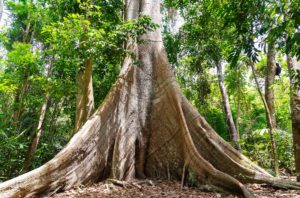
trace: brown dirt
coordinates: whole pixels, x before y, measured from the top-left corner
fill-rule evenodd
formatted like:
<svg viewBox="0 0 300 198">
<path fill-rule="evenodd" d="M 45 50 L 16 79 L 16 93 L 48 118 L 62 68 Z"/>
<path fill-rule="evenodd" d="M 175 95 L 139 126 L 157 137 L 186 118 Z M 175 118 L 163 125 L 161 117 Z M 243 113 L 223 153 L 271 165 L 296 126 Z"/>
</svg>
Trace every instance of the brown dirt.
<svg viewBox="0 0 300 198">
<path fill-rule="evenodd" d="M 225 193 L 207 192 L 202 191 L 198 188 L 192 187 L 187 187 L 181 188 L 180 182 L 174 181 L 168 181 L 158 180 L 154 181 L 146 180 L 138 180 L 126 183 L 121 182 L 112 184 L 110 181 L 105 182 L 101 182 L 87 187 L 82 186 L 75 189 L 54 195 L 53 198 L 99 198 L 97 197 L 106 198 L 137 198 L 135 197 L 144 198 L 199 198 L 197 197 L 206 198 L 236 198 L 237 196 Z M 289 190 L 275 189 L 264 185 L 256 184 L 250 184 L 246 186 L 254 193 L 256 197 L 263 198 L 300 198 L 300 191 L 293 190 Z"/>
</svg>

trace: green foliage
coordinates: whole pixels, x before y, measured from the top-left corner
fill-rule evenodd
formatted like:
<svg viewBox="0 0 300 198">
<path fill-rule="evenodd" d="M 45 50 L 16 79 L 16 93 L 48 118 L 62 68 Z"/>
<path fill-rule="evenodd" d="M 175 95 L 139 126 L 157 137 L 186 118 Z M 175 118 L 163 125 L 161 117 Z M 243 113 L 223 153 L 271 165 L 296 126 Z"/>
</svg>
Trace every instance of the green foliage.
<svg viewBox="0 0 300 198">
<path fill-rule="evenodd" d="M 191 171 L 188 171 L 187 178 L 187 185 L 191 187 L 198 187 L 199 185 L 199 183 L 197 179 L 196 174 Z"/>
<path fill-rule="evenodd" d="M 185 95 L 206 119 L 215 130 L 228 141 L 228 133 L 226 127 L 221 97 L 216 78 L 216 71 L 212 69 L 218 61 L 226 63 L 225 72 L 225 83 L 227 87 L 234 119 L 237 123 L 237 114 L 239 109 L 238 127 L 241 137 L 246 138 L 245 143 L 255 147 L 255 141 L 249 143 L 248 136 L 252 136 L 253 131 L 259 131 L 266 126 L 266 115 L 263 104 L 257 92 L 249 66 L 250 61 L 255 62 L 260 85 L 263 89 L 264 83 L 266 62 L 265 43 L 274 42 L 280 46 L 284 45 L 276 32 L 281 34 L 288 29 L 281 30 L 276 29 L 282 22 L 287 21 L 277 9 L 282 6 L 279 1 L 270 2 L 262 1 L 222 1 L 224 2 L 206 0 L 202 1 L 179 1 L 165 1 L 166 7 L 175 7 L 179 9 L 180 15 L 185 21 L 178 32 L 173 33 L 168 25 L 164 26 L 164 43 L 172 66 Z M 279 130 L 283 130 L 289 138 L 289 145 L 282 139 L 276 136 L 279 145 L 281 166 L 289 170 L 293 170 L 291 139 L 291 122 L 289 106 L 289 78 L 286 63 L 280 54 L 277 59 L 283 67 L 282 75 L 274 83 L 277 126 Z M 252 152 L 252 146 L 244 147 L 246 154 L 254 159 L 260 155 L 264 157 L 270 153 L 270 149 L 260 148 Z M 270 168 L 270 161 L 266 163 L 260 163 L 263 167 Z M 285 151 L 288 155 L 289 160 L 283 159 Z M 265 137 L 264 141 L 269 143 L 269 139 Z M 284 47 L 278 50 L 285 51 Z M 290 27 L 290 31 L 296 30 Z M 168 24 L 168 17 L 165 22 Z"/>
<path fill-rule="evenodd" d="M 300 3 L 295 0 L 290 1 L 284 0 L 267 1 L 253 0 L 244 0 L 240 1 L 228 1 L 224 4 L 223 9 L 220 10 L 220 14 L 225 20 L 224 26 L 230 26 L 235 28 L 234 34 L 236 38 L 235 42 L 236 48 L 232 51 L 239 51 L 244 50 L 248 57 L 254 62 L 258 61 L 258 56 L 259 48 L 264 48 L 265 43 L 279 43 L 278 48 L 288 53 L 295 55 L 299 58 L 300 56 L 299 44 L 300 42 L 299 31 L 300 19 L 299 21 L 300 9 Z M 240 53 L 236 53 L 235 57 L 239 56 Z"/>
<path fill-rule="evenodd" d="M 267 129 L 262 129 L 260 130 L 256 130 L 251 133 L 243 135 L 240 143 L 243 149 L 244 154 L 250 157 L 250 159 L 257 163 L 261 166 L 267 168 L 272 173 L 272 158 L 270 155 L 271 151 L 271 147 L 269 135 Z M 278 149 L 278 153 L 279 165 L 282 170 L 286 173 L 291 174 L 293 171 L 295 166 L 294 161 L 292 149 L 293 148 L 292 141 L 292 137 L 291 133 L 281 130 L 277 130 L 275 134 L 275 139 Z"/>
<path fill-rule="evenodd" d="M 39 52 L 36 50 L 32 51 L 32 46 L 31 44 L 16 42 L 12 45 L 12 51 L 10 51 L 7 55 L 7 70 L 12 72 L 16 72 L 21 76 L 27 73 L 27 75 L 38 74 L 39 72 Z M 21 80 L 20 79 L 19 77 L 16 81 L 17 81 Z"/>
<path fill-rule="evenodd" d="M 124 45 L 130 38 L 140 43 L 147 42 L 143 40 L 143 35 L 158 28 L 147 16 L 141 16 L 138 20 L 124 21 L 122 14 L 124 7 L 122 0 L 93 1 L 55 0 L 35 1 L 23 0 L 21 1 L 7 1 L 11 22 L 10 26 L 0 31 L 0 46 L 1 50 L 0 73 L 0 180 L 5 180 L 19 174 L 32 136 L 36 131 L 40 110 L 46 94 L 50 94 L 41 140 L 30 168 L 36 168 L 54 156 L 70 139 L 74 131 L 76 95 L 77 91 L 76 78 L 77 72 L 82 69 L 84 61 L 88 59 L 93 60 L 93 79 L 95 106 L 100 105 L 118 76 L 124 57 L 133 55 Z M 173 31 L 168 16 L 164 20 L 163 33 L 165 45 L 171 65 L 185 95 L 213 127 L 225 140 L 229 140 L 225 122 L 222 102 L 215 69 L 216 63 L 222 63 L 225 67 L 225 81 L 235 122 L 239 111 L 238 125 L 242 140 L 243 152 L 264 167 L 271 168 L 269 137 L 264 129 L 266 125 L 266 115 L 249 70 L 249 59 L 256 62 L 258 78 L 263 88 L 266 61 L 265 52 L 265 43 L 275 42 L 278 51 L 299 56 L 300 37 L 299 32 L 299 3 L 295 1 L 267 1 L 251 0 L 233 1 L 191 0 L 165 0 L 164 5 L 168 7 L 177 8 L 184 22 L 178 31 Z M 276 114 L 278 129 L 276 139 L 281 168 L 290 171 L 294 169 L 291 141 L 291 122 L 289 105 L 289 78 L 286 64 L 283 55 L 278 55 L 277 59 L 283 67 L 282 74 L 274 83 Z M 195 185 L 194 173 L 189 173 L 189 184 Z M 20 109 L 20 117 L 14 120 L 14 114 Z M 300 73 L 294 73 L 293 78 L 300 79 Z"/>
<path fill-rule="evenodd" d="M 93 84 L 95 92 L 94 96 L 96 105 L 100 105 L 117 77 L 124 57 L 132 53 L 123 47 L 129 37 L 143 43 L 142 35 L 159 27 L 148 17 L 143 15 L 139 20 L 129 21 L 123 21 L 122 12 L 124 8 L 123 1 L 119 0 L 112 0 L 95 2 L 91 1 L 56 0 L 36 1 L 7 1 L 10 16 L 11 26 L 0 31 L 0 50 L 5 47 L 4 54 L 0 61 L 0 151 L 4 154 L 0 156 L 0 180 L 8 179 L 19 174 L 21 168 L 32 137 L 36 133 L 36 129 L 39 118 L 41 106 L 45 100 L 46 93 L 50 95 L 46 116 L 42 127 L 43 133 L 34 158 L 30 168 L 36 168 L 50 159 L 66 144 L 73 134 L 75 118 L 76 95 L 77 91 L 76 76 L 77 72 L 82 69 L 84 61 L 88 59 L 93 60 Z"/>
<path fill-rule="evenodd" d="M 20 170 L 22 166 L 23 160 L 24 162 L 23 156 L 25 155 L 27 148 L 27 140 L 22 138 L 22 134 L 18 136 L 15 136 L 11 135 L 11 132 L 5 132 L 1 130 L 0 131 L 0 145 L 1 143 L 0 150 L 1 153 L 0 158 L 0 182 L 5 180 L 11 177 L 18 175 L 18 170 Z"/>
</svg>

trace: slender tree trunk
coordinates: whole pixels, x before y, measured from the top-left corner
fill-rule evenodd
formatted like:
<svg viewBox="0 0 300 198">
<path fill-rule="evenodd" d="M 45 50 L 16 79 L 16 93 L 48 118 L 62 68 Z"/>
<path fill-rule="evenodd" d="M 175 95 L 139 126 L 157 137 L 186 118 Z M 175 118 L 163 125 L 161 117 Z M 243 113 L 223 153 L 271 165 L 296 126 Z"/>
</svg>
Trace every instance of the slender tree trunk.
<svg viewBox="0 0 300 198">
<path fill-rule="evenodd" d="M 265 97 L 266 101 L 269 111 L 270 120 L 274 129 L 276 129 L 276 120 L 275 113 L 274 94 L 274 86 L 276 67 L 276 63 L 275 58 L 276 54 L 274 44 L 270 44 L 268 45 L 267 62 L 266 74 L 265 85 Z M 270 124 L 268 122 L 268 128 L 271 128 Z M 266 115 L 267 117 L 269 116 L 267 115 Z"/>
<path fill-rule="evenodd" d="M 62 107 L 63 109 L 63 104 L 65 103 L 65 99 L 64 97 L 62 98 L 58 101 L 54 101 L 53 109 L 51 113 L 50 120 L 50 125 L 48 129 L 48 131 L 51 135 L 52 134 L 55 132 L 55 128 L 57 128 L 57 121 L 61 112 Z"/>
<path fill-rule="evenodd" d="M 29 85 L 29 73 L 28 68 L 24 73 L 24 80 L 22 85 L 17 92 L 15 99 L 15 104 L 16 102 L 15 109 L 13 114 L 14 126 L 19 121 L 23 111 L 23 106 L 24 106 L 23 102 L 23 98 L 25 94 L 28 89 Z M 25 27 L 25 30 L 23 34 L 23 40 L 22 40 L 25 44 L 26 42 L 28 43 L 29 34 L 31 25 L 30 23 L 31 13 L 29 12 L 27 16 L 27 20 L 28 22 Z M 32 5 L 32 0 L 30 2 Z"/>
<path fill-rule="evenodd" d="M 20 119 L 21 115 L 22 115 L 24 106 L 23 101 L 25 94 L 27 91 L 29 87 L 29 76 L 27 70 L 24 75 L 23 82 L 23 83 L 18 89 L 14 102 L 14 112 L 12 116 L 14 123 L 14 125 L 16 125 Z"/>
<path fill-rule="evenodd" d="M 234 147 L 238 150 L 240 150 L 241 149 L 238 140 L 239 142 L 239 135 L 236 128 L 234 123 L 231 109 L 229 99 L 226 88 L 224 83 L 224 79 L 223 75 L 222 66 L 220 62 L 216 63 L 218 78 L 219 87 L 221 92 L 224 109 L 226 119 L 226 123 L 230 136 L 231 140 L 233 143 Z"/>
<path fill-rule="evenodd" d="M 28 171 L 34 157 L 40 138 L 42 134 L 42 128 L 44 121 L 46 113 L 48 102 L 50 97 L 50 93 L 45 96 L 45 99 L 40 111 L 40 113 L 38 125 L 36 129 L 36 131 L 33 136 L 32 139 L 30 146 L 28 149 L 23 166 L 21 170 L 21 173 L 24 173 Z"/>
<path fill-rule="evenodd" d="M 132 49 L 140 63 L 138 67 L 133 64 L 137 61 L 128 56 L 125 60 L 119 78 L 113 86 L 103 103 L 74 136 L 62 151 L 51 160 L 39 168 L 20 176 L 0 184 L 0 198 L 15 197 L 29 197 L 50 195 L 60 190 L 66 190 L 78 185 L 91 183 L 111 177 L 122 180 L 129 180 L 143 175 L 152 178 L 159 176 L 164 178 L 179 179 L 178 173 L 184 173 L 183 169 L 193 172 L 201 189 L 211 190 L 226 191 L 249 198 L 254 196 L 241 182 L 264 182 L 276 187 L 300 189 L 300 183 L 279 180 L 273 177 L 236 150 L 219 136 L 183 95 L 169 64 L 163 45 L 160 28 L 153 32 L 147 32 L 141 39 L 145 40 L 142 44 L 132 43 Z M 127 2 L 127 12 L 128 19 L 136 19 L 143 15 L 150 16 L 154 23 L 161 24 L 160 5 L 160 0 L 132 0 Z"/>
<path fill-rule="evenodd" d="M 31 20 L 30 22 L 31 18 L 31 11 L 29 11 L 27 17 L 27 23 L 25 27 L 25 29 L 23 35 L 23 42 L 26 43 L 26 42 L 28 43 L 30 39 L 30 34 L 29 36 L 31 27 Z M 33 0 L 30 0 L 30 4 L 33 4 Z"/>
<path fill-rule="evenodd" d="M 47 109 L 47 106 L 50 98 L 50 94 L 48 93 L 47 92 L 44 100 L 44 104 L 43 102 L 40 112 L 39 120 L 37 126 L 36 131 L 33 136 L 32 139 L 30 147 L 28 149 L 23 166 L 21 170 L 21 173 L 24 173 L 28 171 L 31 163 L 34 157 L 40 138 L 42 134 L 42 127 L 44 122 Z M 53 56 L 50 61 L 46 77 L 48 78 L 50 77 L 52 73 L 52 69 L 54 61 L 54 56 Z"/>
<path fill-rule="evenodd" d="M 297 80 L 294 79 L 293 76 L 295 73 L 300 71 L 300 64 L 296 62 L 297 61 L 290 56 L 287 56 L 287 62 L 289 70 L 290 80 L 290 95 L 291 97 L 290 102 L 292 113 L 292 122 L 293 140 L 294 148 L 295 164 L 297 179 L 297 181 L 300 181 L 300 92 L 299 87 L 296 82 Z"/>
<path fill-rule="evenodd" d="M 240 72 L 238 68 L 238 72 L 237 75 L 238 73 L 237 84 L 237 106 L 236 121 L 236 127 L 237 133 L 240 137 L 239 124 L 240 115 L 241 103 L 241 87 Z"/>
<path fill-rule="evenodd" d="M 271 119 L 271 115 L 265 98 L 260 88 L 258 80 L 256 74 L 255 70 L 254 65 L 255 64 L 251 63 L 251 67 L 254 78 L 257 88 L 258 91 L 264 106 L 267 116 L 267 121 L 269 128 L 269 132 L 271 144 L 272 153 L 273 163 L 274 172 L 276 176 L 279 175 L 279 167 L 277 154 L 277 150 L 274 136 L 275 128 L 273 124 Z"/>
<path fill-rule="evenodd" d="M 93 64 L 91 59 L 87 59 L 84 63 L 84 68 L 78 72 L 77 77 L 78 91 L 76 101 L 76 115 L 75 132 L 77 132 L 93 113 L 94 111 L 94 98 L 93 91 L 92 70 L 92 64 Z"/>
</svg>

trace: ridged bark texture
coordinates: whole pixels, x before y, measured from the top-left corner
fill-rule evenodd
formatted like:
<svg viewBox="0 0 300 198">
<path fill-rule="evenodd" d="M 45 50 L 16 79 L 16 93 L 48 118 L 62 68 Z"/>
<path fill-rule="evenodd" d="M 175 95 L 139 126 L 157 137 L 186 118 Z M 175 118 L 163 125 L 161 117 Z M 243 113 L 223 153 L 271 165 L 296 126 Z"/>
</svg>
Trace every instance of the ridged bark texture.
<svg viewBox="0 0 300 198">
<path fill-rule="evenodd" d="M 41 167 L 4 183 L 0 184 L 0 197 L 27 197 L 47 195 L 63 190 L 69 189 L 77 185 L 90 183 L 110 177 L 122 180 L 129 180 L 136 177 L 160 177 L 181 178 L 183 166 L 193 172 L 202 188 L 210 190 L 216 190 L 227 191 L 247 197 L 253 197 L 241 182 L 266 182 L 275 186 L 281 186 L 300 189 L 300 185 L 296 183 L 279 181 L 238 152 L 220 137 L 189 103 L 182 93 L 168 63 L 165 51 L 163 47 L 161 34 L 159 30 L 143 35 L 144 44 L 137 44 L 132 41 L 129 45 L 136 54 L 140 62 L 140 65 L 133 65 L 133 60 L 127 57 L 119 77 L 101 106 L 74 136 L 66 147 L 50 161 Z M 132 19 L 142 15 L 149 15 L 154 22 L 160 24 L 160 0 L 128 0 L 127 5 L 127 18 Z"/>
</svg>

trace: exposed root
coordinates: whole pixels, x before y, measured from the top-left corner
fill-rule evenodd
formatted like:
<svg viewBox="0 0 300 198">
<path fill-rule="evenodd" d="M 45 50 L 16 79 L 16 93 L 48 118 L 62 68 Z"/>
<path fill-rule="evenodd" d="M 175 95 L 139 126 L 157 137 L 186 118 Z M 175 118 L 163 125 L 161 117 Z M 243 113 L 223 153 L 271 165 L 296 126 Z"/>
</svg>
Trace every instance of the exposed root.
<svg viewBox="0 0 300 198">
<path fill-rule="evenodd" d="M 183 189 L 186 177 L 187 171 L 187 164 L 185 161 L 183 168 L 181 182 L 181 188 Z"/>
<path fill-rule="evenodd" d="M 114 179 L 108 179 L 105 181 L 113 184 L 117 186 L 127 188 L 128 185 L 129 187 L 129 183 L 125 181 L 118 180 Z"/>
<path fill-rule="evenodd" d="M 242 195 L 247 198 L 251 198 L 255 196 L 244 186 L 244 185 L 234 178 L 229 175 L 225 173 L 221 172 L 213 167 L 213 165 L 206 160 L 200 155 L 195 146 L 191 136 L 185 119 L 184 118 L 184 114 L 182 110 L 182 107 L 180 103 L 178 103 L 179 119 L 182 133 L 184 141 L 186 160 L 188 160 L 189 167 L 198 175 L 198 180 L 203 188 L 209 190 L 224 191 L 228 191 L 240 195 Z"/>
<path fill-rule="evenodd" d="M 148 179 L 149 180 L 142 180 L 133 182 L 134 184 L 141 185 L 145 185 L 145 184 L 149 186 L 155 186 L 154 182 L 153 181 Z"/>
<path fill-rule="evenodd" d="M 283 189 L 289 189 L 300 190 L 300 183 L 288 180 L 280 179 L 275 177 L 273 178 L 248 178 L 248 180 L 252 180 L 252 183 L 258 183 L 263 184 L 263 183 L 268 185 L 269 186 L 276 188 Z"/>
<path fill-rule="evenodd" d="M 139 189 L 142 189 L 142 186 L 136 183 L 131 183 L 131 185 Z"/>
<path fill-rule="evenodd" d="M 244 156 L 240 154 L 231 147 L 227 143 L 222 140 L 218 140 L 220 138 L 215 136 L 215 134 L 210 134 L 211 131 L 213 131 L 209 125 L 203 121 L 199 115 L 193 122 L 197 124 L 197 120 L 201 119 L 200 120 L 201 124 L 199 122 L 198 125 L 199 127 L 197 133 L 201 134 L 201 138 L 192 139 L 190 134 L 194 134 L 187 125 L 186 120 L 189 120 L 191 118 L 186 118 L 184 114 L 185 119 L 183 120 L 186 132 L 186 145 L 190 145 L 189 151 L 189 155 L 193 155 L 192 154 L 191 150 L 197 150 L 194 154 L 198 159 L 190 162 L 197 163 L 196 160 L 200 161 L 199 163 L 203 163 L 201 158 L 202 156 L 198 154 L 204 152 L 201 148 L 199 153 L 194 144 L 195 141 L 200 140 L 200 141 L 196 143 L 203 143 L 202 139 L 207 135 L 213 136 L 207 138 L 206 144 L 211 142 L 214 146 L 212 147 L 216 150 L 213 152 L 220 151 L 215 154 L 218 160 L 222 160 L 217 162 L 217 167 L 222 167 L 221 170 L 224 171 L 219 176 L 213 175 L 220 178 L 216 181 L 221 181 L 225 182 L 224 177 L 224 173 L 228 173 L 240 180 L 249 183 L 265 183 L 270 186 L 277 188 L 286 189 L 293 189 L 300 190 L 300 183 L 298 182 L 289 181 L 272 177 L 271 175 L 253 163 Z M 219 183 L 217 186 L 206 183 L 205 185 L 201 185 L 203 189 L 211 191 L 221 191 Z M 243 186 L 241 189 L 244 193 L 245 197 L 253 195 Z M 232 173 L 229 167 L 232 163 L 234 166 L 235 173 Z M 193 171 L 197 171 L 201 165 L 195 165 Z M 225 175 L 226 179 L 232 180 L 229 175 Z M 203 146 L 202 144 L 202 148 L 209 148 L 209 146 Z M 209 159 L 214 159 L 211 155 Z M 217 141 L 217 144 L 211 141 Z M 210 174 L 215 171 L 209 171 Z M 184 109 L 188 106 L 183 106 Z M 216 161 L 212 160 L 213 164 Z M 237 185 L 240 186 L 241 182 Z M 184 97 L 184 102 L 186 102 Z M 192 158 L 189 156 L 190 160 Z M 187 105 L 190 106 L 190 104 Z"/>
<path fill-rule="evenodd" d="M 105 184 L 105 186 L 104 193 L 107 194 L 112 193 L 110 192 L 115 191 L 118 189 L 112 184 Z"/>
<path fill-rule="evenodd" d="M 153 182 L 150 180 L 134 181 L 124 181 L 113 179 L 107 179 L 106 182 L 108 182 L 117 186 L 125 188 L 125 189 L 134 187 L 140 189 L 142 189 L 142 185 L 145 184 L 152 186 L 154 186 Z"/>
</svg>

